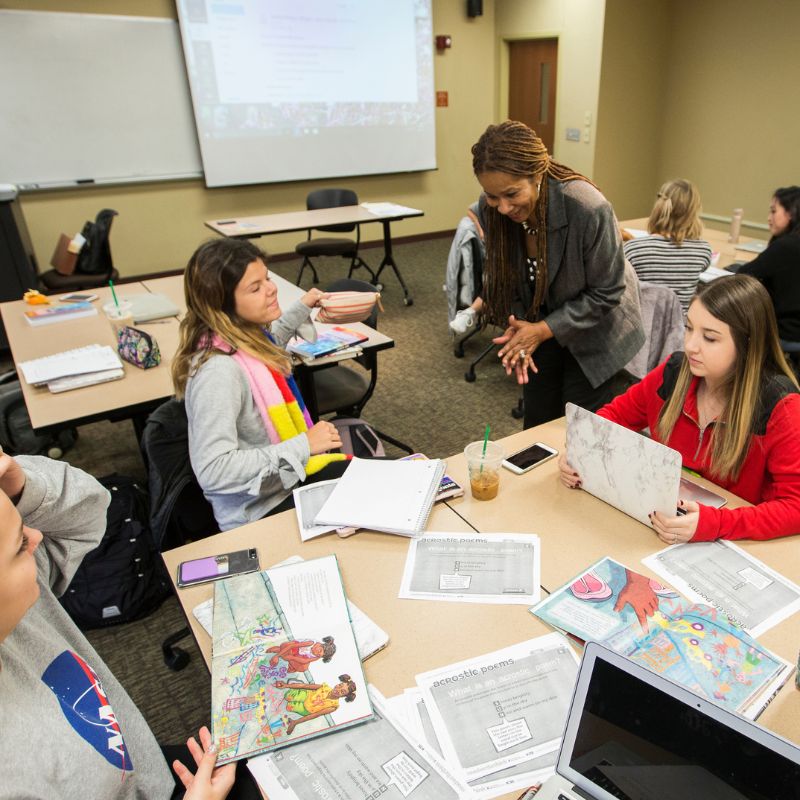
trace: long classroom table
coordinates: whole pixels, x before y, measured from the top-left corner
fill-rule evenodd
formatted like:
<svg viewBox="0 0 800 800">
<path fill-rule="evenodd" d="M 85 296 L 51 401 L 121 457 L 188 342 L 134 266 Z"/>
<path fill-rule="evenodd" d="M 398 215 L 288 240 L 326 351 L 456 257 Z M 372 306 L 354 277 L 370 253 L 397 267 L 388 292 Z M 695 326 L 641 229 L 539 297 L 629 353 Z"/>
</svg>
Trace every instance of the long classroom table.
<svg viewBox="0 0 800 800">
<path fill-rule="evenodd" d="M 524 607 L 402 600 L 397 599 L 408 543 L 403 537 L 366 531 L 342 540 L 333 533 L 301 544 L 295 513 L 291 511 L 166 552 L 163 556 L 174 584 L 179 562 L 252 546 L 258 547 L 263 568 L 296 553 L 307 559 L 336 552 L 347 595 L 390 634 L 389 647 L 364 662 L 366 677 L 388 697 L 415 685 L 415 674 L 483 654 L 551 631 Z M 491 501 L 477 501 L 470 497 L 465 458 L 460 454 L 448 459 L 447 472 L 467 489 L 465 496 L 436 505 L 428 523 L 428 531 L 455 532 L 526 532 L 539 534 L 542 546 L 541 577 L 544 591 L 552 591 L 606 554 L 636 570 L 654 575 L 640 563 L 640 559 L 664 547 L 647 527 L 582 491 L 570 490 L 560 484 L 556 458 L 522 476 L 503 470 L 498 497 Z M 790 680 L 760 718 L 759 723 L 800 744 L 800 694 Z M 800 578 L 800 562 L 796 537 L 770 542 L 741 542 L 743 548 L 795 582 Z M 565 425 L 563 418 L 501 440 L 507 454 L 539 440 L 561 451 L 564 447 Z M 760 637 L 766 646 L 793 663 L 800 641 L 800 614 L 796 614 Z M 208 584 L 176 590 L 207 664 L 210 658 L 210 639 L 191 613 L 191 609 L 212 595 L 213 588 Z M 744 505 L 743 501 L 713 486 L 728 498 L 730 506 Z M 518 797 L 519 791 L 503 795 L 504 800 Z"/>
</svg>

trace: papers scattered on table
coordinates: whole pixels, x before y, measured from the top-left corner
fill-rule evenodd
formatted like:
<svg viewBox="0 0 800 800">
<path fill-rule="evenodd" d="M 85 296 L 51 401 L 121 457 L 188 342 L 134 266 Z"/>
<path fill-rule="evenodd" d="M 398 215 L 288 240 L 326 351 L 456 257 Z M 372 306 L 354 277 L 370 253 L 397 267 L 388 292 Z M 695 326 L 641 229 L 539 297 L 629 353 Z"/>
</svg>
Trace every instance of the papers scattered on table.
<svg viewBox="0 0 800 800">
<path fill-rule="evenodd" d="M 69 376 L 94 375 L 91 384 L 113 379 L 98 373 L 123 370 L 123 366 L 117 354 L 111 346 L 95 344 L 20 363 L 18 366 L 26 382 L 32 385 L 42 385 Z M 53 389 L 53 391 L 63 391 L 63 389 Z M 87 382 L 79 385 L 89 385 Z"/>
<path fill-rule="evenodd" d="M 531 760 L 535 760 L 535 768 L 550 773 L 555 762 L 573 691 L 578 663 L 573 650 L 560 634 L 549 634 L 490 653 L 418 675 L 416 681 L 422 692 L 434 731 L 448 763 L 456 765 L 469 782 L 489 776 L 495 780 L 501 771 L 519 767 L 518 782 L 524 789 L 543 777 L 531 772 Z"/>
<path fill-rule="evenodd" d="M 464 489 L 459 483 L 449 476 L 445 474 L 442 478 L 434 500 L 437 502 L 445 499 L 459 497 L 464 494 Z M 427 456 L 421 453 L 415 453 L 410 455 L 400 458 L 401 461 L 414 460 L 428 460 Z"/>
<path fill-rule="evenodd" d="M 698 280 L 704 283 L 707 283 L 718 278 L 733 275 L 735 273 L 726 269 L 712 266 L 710 266 L 700 274 Z"/>
<path fill-rule="evenodd" d="M 532 604 L 540 600 L 540 544 L 538 535 L 502 533 L 487 535 L 438 532 L 426 534 L 410 542 L 399 594 L 401 598 L 496 604 Z"/>
<path fill-rule="evenodd" d="M 359 205 L 371 213 L 377 216 L 400 216 L 404 214 L 412 213 L 418 216 L 420 210 L 389 202 L 364 202 Z"/>
<path fill-rule="evenodd" d="M 645 238 L 650 235 L 647 230 L 631 228 L 627 228 L 623 229 L 630 234 L 634 239 Z"/>
<path fill-rule="evenodd" d="M 91 302 L 79 302 L 56 306 L 47 305 L 26 310 L 24 316 L 28 323 L 34 327 L 68 320 L 97 315 L 97 311 Z"/>
<path fill-rule="evenodd" d="M 675 592 L 609 558 L 603 558 L 530 610 L 545 622 L 583 641 L 594 640 L 733 712 L 755 719 L 793 672 L 793 666 L 764 648 L 735 622 L 711 606 L 688 603 Z"/>
<path fill-rule="evenodd" d="M 445 468 L 444 462 L 438 459 L 423 461 L 390 461 L 353 458 L 315 518 L 315 525 L 363 528 L 413 537 L 424 530 Z"/>
<path fill-rule="evenodd" d="M 411 797 L 415 800 L 457 800 L 473 796 L 462 780 L 433 752 L 409 733 L 377 689 L 370 685 L 368 689 L 374 712 L 374 720 L 324 739 L 295 745 L 285 754 L 281 752 L 249 760 L 248 766 L 264 793 L 274 800 L 318 800 L 322 798 L 363 797 Z"/>
<path fill-rule="evenodd" d="M 693 602 L 708 603 L 736 621 L 754 637 L 760 636 L 772 627 L 800 610 L 800 587 L 768 567 L 733 543 L 722 539 L 711 542 L 697 542 L 690 545 L 673 545 L 646 558 L 642 562 L 665 580 L 674 586 Z"/>
<path fill-rule="evenodd" d="M 219 753 L 219 764 L 248 757 L 354 725 L 372 718 L 372 711 L 336 559 L 333 555 L 218 581 L 214 587 L 211 681 L 212 685 L 211 716 L 212 736 Z M 341 692 L 332 693 L 332 689 L 341 683 Z M 333 654 L 325 650 L 332 644 L 336 646 Z"/>
</svg>

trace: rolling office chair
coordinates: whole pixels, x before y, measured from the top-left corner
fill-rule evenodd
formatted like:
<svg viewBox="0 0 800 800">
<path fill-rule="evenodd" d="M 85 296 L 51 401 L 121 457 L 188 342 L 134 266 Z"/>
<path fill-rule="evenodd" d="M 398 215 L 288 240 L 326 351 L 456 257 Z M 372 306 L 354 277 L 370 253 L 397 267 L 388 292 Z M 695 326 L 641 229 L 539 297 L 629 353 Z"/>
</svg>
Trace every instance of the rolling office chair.
<svg viewBox="0 0 800 800">
<path fill-rule="evenodd" d="M 336 256 L 350 260 L 350 266 L 347 278 L 351 278 L 355 268 L 362 267 L 368 271 L 372 280 L 371 290 L 380 289 L 374 272 L 359 255 L 360 237 L 360 226 L 357 222 L 320 227 L 315 230 L 324 232 L 345 233 L 355 230 L 357 238 L 333 237 L 324 237 L 312 238 L 312 230 L 308 230 L 308 240 L 297 245 L 295 251 L 304 258 L 296 282 L 299 286 L 306 266 L 311 267 L 314 284 L 319 283 L 319 278 L 311 257 Z M 306 203 L 308 210 L 314 210 L 359 204 L 356 192 L 346 189 L 322 189 L 309 192 Z"/>
<path fill-rule="evenodd" d="M 188 424 L 183 401 L 171 399 L 159 406 L 146 420 L 141 442 L 142 454 L 148 469 L 148 483 L 150 495 L 150 527 L 155 545 L 159 552 L 218 532 L 219 528 L 210 504 L 204 496 L 191 468 L 188 450 Z M 162 651 L 165 664 L 174 672 L 183 669 L 189 661 L 189 653 L 174 645 L 191 633 L 188 626 L 166 637 L 162 643 Z"/>
<path fill-rule="evenodd" d="M 325 369 L 315 370 L 313 374 L 313 390 L 315 394 L 318 416 L 329 414 L 353 417 L 360 417 L 365 406 L 374 392 L 378 375 L 378 355 L 374 352 L 366 352 L 361 355 L 344 363 L 333 365 Z M 374 291 L 375 287 L 363 281 L 348 278 L 338 280 L 326 287 L 326 291 Z M 410 454 L 415 452 L 410 446 L 374 428 L 376 434 L 384 441 Z M 377 331 L 377 318 L 378 310 L 376 305 L 365 324 Z M 354 363 L 360 368 L 356 369 L 345 365 Z"/>
</svg>

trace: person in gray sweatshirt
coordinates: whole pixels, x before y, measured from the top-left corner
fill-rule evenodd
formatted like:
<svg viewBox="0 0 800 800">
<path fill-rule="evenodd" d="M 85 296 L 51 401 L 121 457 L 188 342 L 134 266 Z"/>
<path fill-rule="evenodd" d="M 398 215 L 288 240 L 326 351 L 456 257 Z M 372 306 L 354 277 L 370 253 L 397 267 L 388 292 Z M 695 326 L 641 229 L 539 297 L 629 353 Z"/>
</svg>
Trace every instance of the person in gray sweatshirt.
<svg viewBox="0 0 800 800">
<path fill-rule="evenodd" d="M 109 493 L 91 476 L 62 462 L 34 456 L 12 458 L 0 450 L 0 721 L 0 800 L 69 798 L 114 800 L 169 800 L 176 785 L 158 743 L 132 700 L 58 602 L 57 596 L 65 591 L 85 554 L 97 546 L 105 530 Z M 185 800 L 223 800 L 233 785 L 235 764 L 215 768 L 216 754 L 207 729 L 202 728 L 199 743 L 191 738 L 187 745 L 197 764 L 196 775 L 179 762 L 172 765 L 186 789 Z"/>
</svg>

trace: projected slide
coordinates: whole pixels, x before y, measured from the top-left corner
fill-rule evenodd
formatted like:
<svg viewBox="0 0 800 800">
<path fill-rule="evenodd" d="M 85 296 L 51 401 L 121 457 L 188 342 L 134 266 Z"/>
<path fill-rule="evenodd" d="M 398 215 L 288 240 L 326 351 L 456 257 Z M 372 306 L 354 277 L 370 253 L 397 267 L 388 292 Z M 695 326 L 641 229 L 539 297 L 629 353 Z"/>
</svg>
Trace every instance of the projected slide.
<svg viewBox="0 0 800 800">
<path fill-rule="evenodd" d="M 178 0 L 179 17 L 207 185 L 218 186 L 382 173 L 435 168 L 431 0 Z"/>
</svg>

